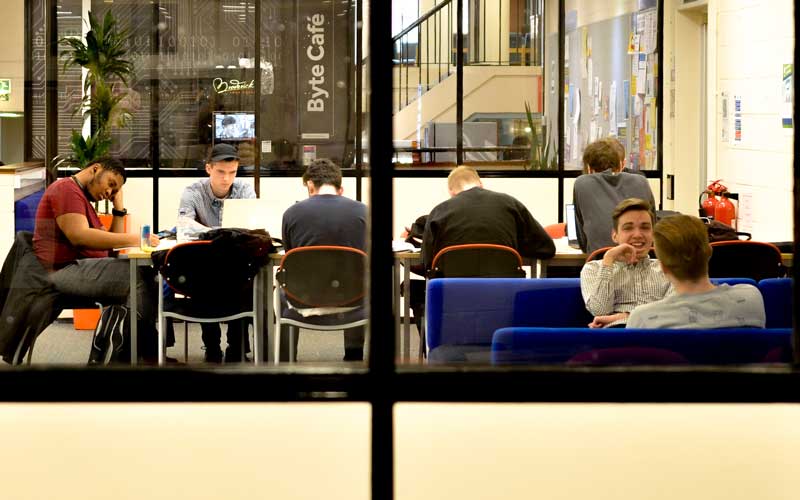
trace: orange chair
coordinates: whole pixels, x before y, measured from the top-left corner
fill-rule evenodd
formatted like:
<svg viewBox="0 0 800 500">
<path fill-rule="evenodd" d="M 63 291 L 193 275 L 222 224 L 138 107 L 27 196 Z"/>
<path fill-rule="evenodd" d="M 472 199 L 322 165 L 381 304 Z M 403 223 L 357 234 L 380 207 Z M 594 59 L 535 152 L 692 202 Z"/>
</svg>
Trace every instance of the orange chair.
<svg viewBox="0 0 800 500">
<path fill-rule="evenodd" d="M 555 224 L 551 224 L 544 227 L 544 229 L 547 233 L 553 240 L 562 238 L 566 236 L 566 223 L 557 223 Z"/>
</svg>

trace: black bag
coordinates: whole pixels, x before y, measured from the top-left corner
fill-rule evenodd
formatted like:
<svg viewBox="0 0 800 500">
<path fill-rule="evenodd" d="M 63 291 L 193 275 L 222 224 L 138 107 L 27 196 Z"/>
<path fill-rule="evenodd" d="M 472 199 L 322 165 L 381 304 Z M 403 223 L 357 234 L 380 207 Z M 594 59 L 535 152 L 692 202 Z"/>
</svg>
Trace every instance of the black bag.
<svg viewBox="0 0 800 500">
<path fill-rule="evenodd" d="M 751 239 L 751 233 L 737 232 L 733 227 L 716 220 L 704 218 L 709 238 L 709 242 L 724 241 L 739 240 L 741 236 L 745 236 L 747 241 Z"/>
<path fill-rule="evenodd" d="M 123 305 L 110 305 L 102 308 L 100 318 L 94 331 L 88 363 L 90 365 L 102 365 L 120 361 L 123 345 L 130 334 L 128 321 L 126 321 L 129 311 L 128 307 Z"/>
</svg>

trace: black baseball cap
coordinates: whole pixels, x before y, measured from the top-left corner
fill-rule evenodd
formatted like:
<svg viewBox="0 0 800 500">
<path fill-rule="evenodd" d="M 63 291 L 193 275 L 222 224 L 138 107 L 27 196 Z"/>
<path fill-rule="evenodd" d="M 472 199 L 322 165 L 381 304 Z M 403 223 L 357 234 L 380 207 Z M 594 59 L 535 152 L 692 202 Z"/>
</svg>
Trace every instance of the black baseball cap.
<svg viewBox="0 0 800 500">
<path fill-rule="evenodd" d="M 239 160 L 237 149 L 233 145 L 225 143 L 219 143 L 213 147 L 209 161 L 212 162 L 224 161 Z"/>
</svg>

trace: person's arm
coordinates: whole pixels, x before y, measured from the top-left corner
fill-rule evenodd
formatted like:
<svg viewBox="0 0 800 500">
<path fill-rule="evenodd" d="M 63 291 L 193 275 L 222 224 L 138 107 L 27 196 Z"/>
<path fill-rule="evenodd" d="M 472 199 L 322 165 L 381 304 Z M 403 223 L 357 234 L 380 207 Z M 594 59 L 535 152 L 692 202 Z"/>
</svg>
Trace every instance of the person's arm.
<svg viewBox="0 0 800 500">
<path fill-rule="evenodd" d="M 614 312 L 614 291 L 612 285 L 613 267 L 604 266 L 601 261 L 592 261 L 585 264 L 581 271 L 580 276 L 581 291 L 587 310 L 594 316 L 601 316 L 610 314 Z"/>
<path fill-rule="evenodd" d="M 626 328 L 645 328 L 646 326 L 643 321 L 643 315 L 640 308 L 635 308 L 630 314 L 626 323 Z"/>
<path fill-rule="evenodd" d="M 256 193 L 253 186 L 246 182 L 242 181 L 242 186 L 241 199 L 253 199 L 257 197 Z"/>
<path fill-rule="evenodd" d="M 114 248 L 129 247 L 139 246 L 140 243 L 138 234 L 115 232 L 110 232 L 100 229 L 91 228 L 85 215 L 76 213 L 66 213 L 56 217 L 56 223 L 72 245 L 87 248 L 101 250 L 110 250 Z M 156 238 L 156 247 L 158 243 Z"/>
<path fill-rule="evenodd" d="M 181 210 L 185 211 L 184 222 L 189 231 L 193 233 L 198 233 L 211 230 L 212 228 L 204 225 L 197 221 L 198 216 L 196 208 L 196 204 L 202 200 L 201 196 L 190 186 L 183 190 L 179 206 L 179 219 L 181 218 L 180 214 Z"/>
<path fill-rule="evenodd" d="M 112 221 L 110 231 L 114 233 L 125 233 L 124 224 L 124 215 L 119 216 L 115 215 L 112 217 Z M 123 188 L 120 188 L 116 194 L 113 200 L 113 206 L 114 210 L 120 211 L 124 211 L 123 194 Z"/>
<path fill-rule="evenodd" d="M 539 259 L 551 259 L 555 254 L 555 245 L 552 239 L 538 222 L 533 217 L 526 207 L 520 202 L 518 206 L 519 222 L 517 230 L 519 244 L 520 248 L 518 249 L 523 256 Z"/>
<path fill-rule="evenodd" d="M 433 219 L 433 214 L 431 214 L 426 221 L 423 233 L 422 247 L 421 248 L 424 268 L 426 271 L 430 269 L 434 255 L 434 253 L 436 246 L 436 236 L 435 232 L 437 229 L 437 225 Z"/>
<path fill-rule="evenodd" d="M 573 202 L 575 210 L 575 223 L 578 242 L 581 250 L 586 253 L 588 249 L 588 244 L 586 235 L 584 229 L 584 221 L 580 203 L 579 201 L 579 197 L 573 188 Z"/>
</svg>

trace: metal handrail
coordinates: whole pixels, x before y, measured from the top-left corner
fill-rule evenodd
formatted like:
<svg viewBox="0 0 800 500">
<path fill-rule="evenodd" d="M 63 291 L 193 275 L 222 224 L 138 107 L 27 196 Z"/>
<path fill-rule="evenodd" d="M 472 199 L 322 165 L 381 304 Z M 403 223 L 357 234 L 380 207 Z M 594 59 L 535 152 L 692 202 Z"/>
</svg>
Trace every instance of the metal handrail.
<svg viewBox="0 0 800 500">
<path fill-rule="evenodd" d="M 432 16 L 441 10 L 446 6 L 449 6 L 452 2 L 452 0 L 445 0 L 445 1 L 437 5 L 421 16 L 413 23 L 392 38 L 392 42 L 394 43 L 398 42 L 401 38 L 410 32 L 414 29 L 418 27 L 425 21 Z"/>
</svg>

